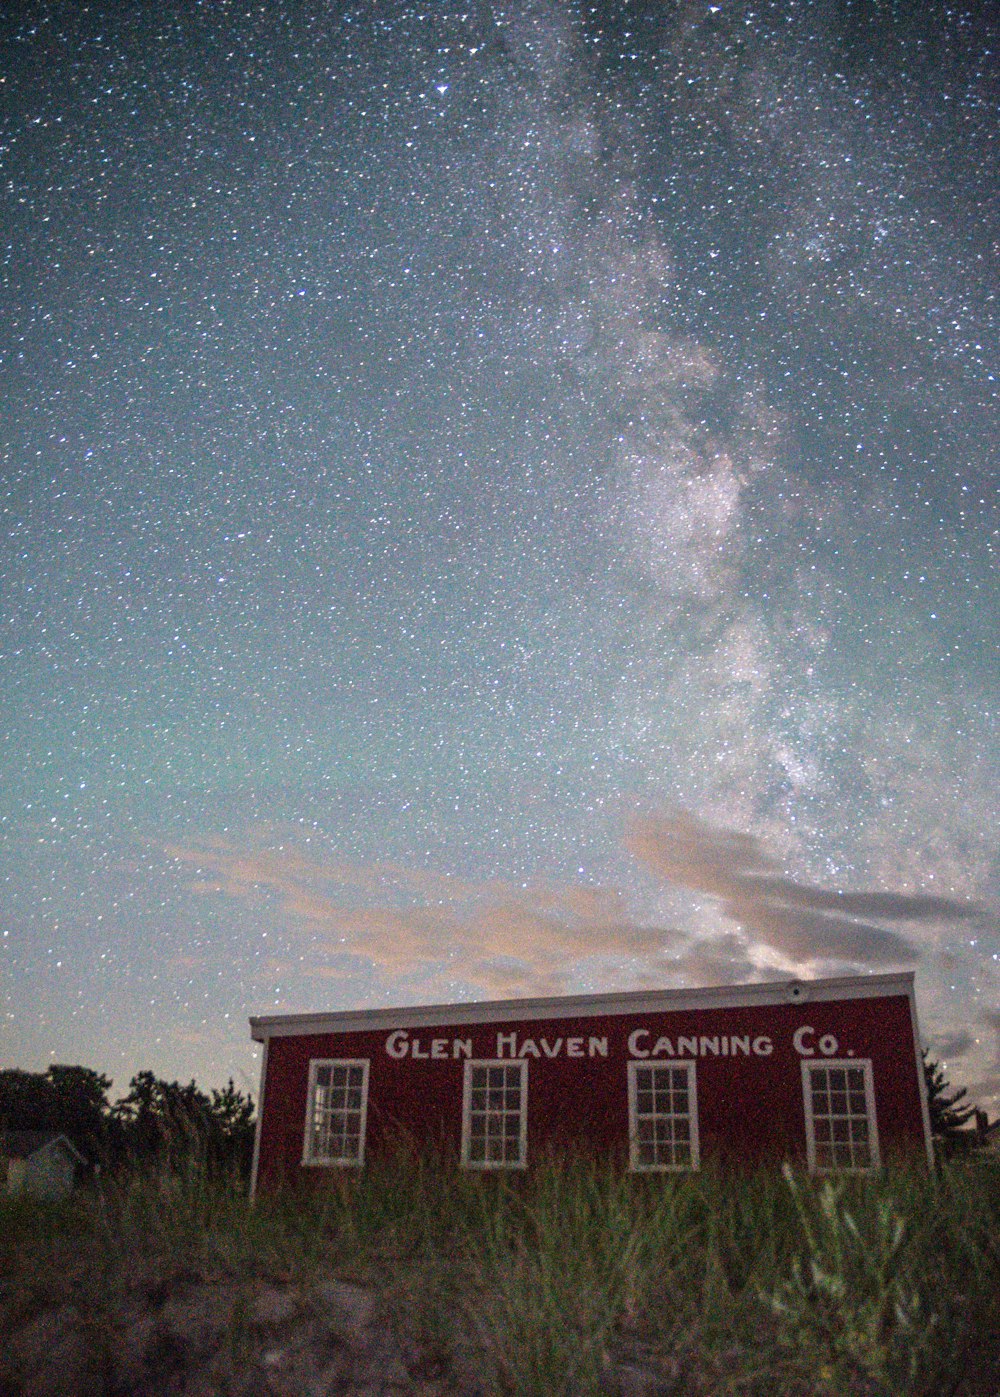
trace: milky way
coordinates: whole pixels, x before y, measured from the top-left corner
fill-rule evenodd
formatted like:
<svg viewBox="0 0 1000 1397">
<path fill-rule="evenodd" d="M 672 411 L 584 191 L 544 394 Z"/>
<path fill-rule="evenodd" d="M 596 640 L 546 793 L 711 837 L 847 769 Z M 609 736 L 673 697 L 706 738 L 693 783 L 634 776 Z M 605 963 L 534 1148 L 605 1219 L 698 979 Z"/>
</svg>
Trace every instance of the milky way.
<svg viewBox="0 0 1000 1397">
<path fill-rule="evenodd" d="M 133 1071 L 253 1084 L 247 1013 L 915 968 L 925 1040 L 981 1101 L 1000 1105 L 1000 763 L 997 756 L 997 252 L 1000 227 L 997 23 L 987 5 L 898 16 L 887 7 L 849 4 L 399 4 L 22 6 L 2 32 L 0 430 L 2 453 L 0 820 L 4 1063 L 86 1062 L 126 1085 Z"/>
</svg>

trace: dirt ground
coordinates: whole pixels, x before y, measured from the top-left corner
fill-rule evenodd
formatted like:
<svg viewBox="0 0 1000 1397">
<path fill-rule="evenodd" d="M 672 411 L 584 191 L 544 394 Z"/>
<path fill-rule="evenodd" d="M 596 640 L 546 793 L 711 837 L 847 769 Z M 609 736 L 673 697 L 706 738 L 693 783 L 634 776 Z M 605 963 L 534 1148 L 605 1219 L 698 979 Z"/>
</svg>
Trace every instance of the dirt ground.
<svg viewBox="0 0 1000 1397">
<path fill-rule="evenodd" d="M 268 1282 L 249 1287 L 229 1280 L 206 1281 L 194 1278 L 162 1287 L 151 1284 L 134 1288 L 114 1315 L 88 1313 L 86 1306 L 64 1303 L 25 1319 L 8 1331 L 0 1355 L 0 1397 L 207 1397 L 454 1397 L 489 1397 L 496 1389 L 475 1370 L 474 1357 L 450 1352 L 447 1360 L 403 1337 L 372 1289 L 333 1279 L 305 1288 Z M 608 1360 L 608 1397 L 663 1397 L 679 1391 L 676 1372 L 668 1373 L 640 1353 Z"/>
</svg>

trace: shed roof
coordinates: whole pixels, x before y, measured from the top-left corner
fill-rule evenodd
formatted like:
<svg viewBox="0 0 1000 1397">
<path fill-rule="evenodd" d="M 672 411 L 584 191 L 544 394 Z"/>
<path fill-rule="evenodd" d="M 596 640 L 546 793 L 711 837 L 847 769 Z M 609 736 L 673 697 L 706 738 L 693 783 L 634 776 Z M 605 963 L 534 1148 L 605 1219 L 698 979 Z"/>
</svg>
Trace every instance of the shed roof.
<svg viewBox="0 0 1000 1397">
<path fill-rule="evenodd" d="M 27 1159 L 61 1143 L 81 1164 L 86 1163 L 86 1159 L 65 1133 L 57 1130 L 16 1130 L 0 1132 L 0 1152 L 10 1158 L 19 1159 Z"/>
</svg>

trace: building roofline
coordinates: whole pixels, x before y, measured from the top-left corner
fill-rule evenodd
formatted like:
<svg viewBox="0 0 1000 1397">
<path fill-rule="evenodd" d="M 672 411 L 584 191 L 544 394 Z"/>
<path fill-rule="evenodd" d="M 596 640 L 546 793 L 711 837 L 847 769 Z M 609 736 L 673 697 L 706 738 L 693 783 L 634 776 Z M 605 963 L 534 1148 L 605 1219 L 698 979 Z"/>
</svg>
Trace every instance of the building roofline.
<svg viewBox="0 0 1000 1397">
<path fill-rule="evenodd" d="M 791 979 L 691 989 L 645 990 L 556 997 L 461 1002 L 444 1004 L 249 1017 L 252 1040 L 263 1043 L 274 1037 L 386 1030 L 571 1017 L 590 1017 L 629 1013 L 672 1012 L 696 1009 L 747 1007 L 873 997 L 901 994 L 914 998 L 914 971 L 808 980 Z"/>
<path fill-rule="evenodd" d="M 14 1130 L 0 1132 L 0 1153 L 12 1158 L 27 1159 L 51 1149 L 56 1143 L 63 1142 L 82 1165 L 88 1162 L 86 1158 L 66 1133 L 59 1130 Z"/>
</svg>

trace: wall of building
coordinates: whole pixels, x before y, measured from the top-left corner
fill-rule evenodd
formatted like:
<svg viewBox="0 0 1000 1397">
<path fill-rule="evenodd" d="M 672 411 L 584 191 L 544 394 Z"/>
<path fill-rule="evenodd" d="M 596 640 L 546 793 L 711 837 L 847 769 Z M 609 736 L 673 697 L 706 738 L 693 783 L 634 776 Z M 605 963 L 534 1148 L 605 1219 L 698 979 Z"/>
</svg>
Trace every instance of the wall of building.
<svg viewBox="0 0 1000 1397">
<path fill-rule="evenodd" d="M 27 1160 L 23 1186 L 24 1192 L 36 1198 L 56 1199 L 67 1196 L 73 1190 L 75 1173 L 74 1163 L 63 1146 L 57 1142 L 39 1151 Z"/>
<path fill-rule="evenodd" d="M 925 1140 L 910 1001 L 906 994 L 819 1002 L 476 1023 L 460 1021 L 443 1028 L 279 1036 L 270 1038 L 259 1148 L 259 1182 L 264 1186 L 277 1179 L 325 1172 L 301 1167 L 310 1059 L 368 1059 L 367 1156 L 402 1141 L 433 1145 L 458 1165 L 461 1138 L 464 1063 L 468 1058 L 528 1060 L 528 1161 L 549 1149 L 586 1148 L 627 1159 L 629 1132 L 627 1062 L 696 1061 L 700 1157 L 752 1164 L 787 1157 L 805 1161 L 806 1144 L 802 1076 L 802 1061 L 866 1059 L 872 1062 L 877 1122 L 883 1160 L 898 1152 L 924 1154 Z"/>
</svg>

